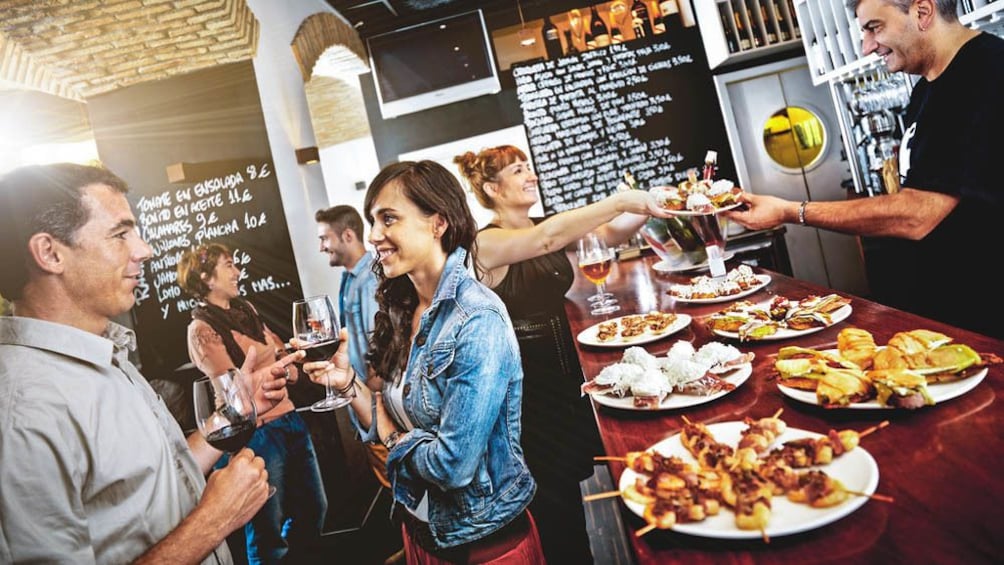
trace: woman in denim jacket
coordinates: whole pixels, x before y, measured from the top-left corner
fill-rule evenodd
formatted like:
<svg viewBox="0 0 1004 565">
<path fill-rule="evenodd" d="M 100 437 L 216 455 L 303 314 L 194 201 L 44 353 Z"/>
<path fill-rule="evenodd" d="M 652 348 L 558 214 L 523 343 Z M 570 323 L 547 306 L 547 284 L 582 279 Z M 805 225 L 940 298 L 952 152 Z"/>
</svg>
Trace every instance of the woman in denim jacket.
<svg viewBox="0 0 1004 565">
<path fill-rule="evenodd" d="M 388 471 L 402 523 L 408 563 L 544 563 L 536 526 L 526 510 L 537 488 L 525 462 L 520 444 L 522 383 L 523 378 L 517 341 L 504 305 L 497 296 L 473 277 L 470 268 L 477 228 L 457 179 L 442 166 L 431 161 L 397 163 L 384 168 L 369 186 L 363 208 L 371 225 L 370 242 L 377 251 L 378 311 L 368 357 L 371 372 L 387 378 L 382 393 L 373 393 L 357 382 L 344 354 L 344 344 L 332 362 L 311 363 L 304 366 L 313 380 L 357 392 L 352 405 L 366 440 L 383 442 L 389 448 Z"/>
</svg>

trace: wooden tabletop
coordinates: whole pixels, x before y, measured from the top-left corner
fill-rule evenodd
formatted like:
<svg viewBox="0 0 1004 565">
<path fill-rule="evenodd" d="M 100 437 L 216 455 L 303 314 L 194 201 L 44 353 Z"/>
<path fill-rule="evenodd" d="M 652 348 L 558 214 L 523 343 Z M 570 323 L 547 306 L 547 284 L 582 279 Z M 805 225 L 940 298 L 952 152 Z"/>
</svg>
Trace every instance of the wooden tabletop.
<svg viewBox="0 0 1004 565">
<path fill-rule="evenodd" d="M 650 267 L 658 258 L 646 256 L 616 263 L 606 285 L 620 303 L 621 311 L 601 316 L 591 316 L 586 299 L 596 288 L 579 273 L 565 303 L 573 335 L 604 319 L 656 309 L 694 316 L 691 326 L 670 337 L 643 345 L 650 353 L 662 356 L 677 339 L 692 341 L 697 347 L 711 341 L 723 341 L 755 354 L 752 377 L 733 392 L 715 401 L 683 409 L 664 411 L 629 411 L 593 405 L 607 455 L 643 450 L 679 432 L 682 416 L 709 424 L 771 415 L 783 407 L 783 420 L 791 427 L 825 433 L 832 428 L 861 430 L 887 419 L 891 425 L 863 439 L 861 445 L 877 462 L 880 476 L 877 492 L 895 498 L 893 504 L 870 500 L 846 517 L 808 532 L 771 538 L 768 545 L 762 539 L 726 540 L 692 536 L 662 529 L 637 537 L 632 533 L 646 524 L 617 498 L 586 503 L 619 505 L 639 563 L 717 563 L 998 563 L 1004 553 L 1004 413 L 1004 365 L 993 365 L 983 382 L 964 395 L 917 411 L 826 409 L 795 401 L 781 394 L 776 385 L 772 356 L 785 344 L 831 349 L 841 328 L 851 325 L 870 331 L 880 346 L 899 330 L 927 329 L 941 332 L 980 351 L 1004 356 L 1004 342 L 852 296 L 852 313 L 846 321 L 814 334 L 786 340 L 740 343 L 713 335 L 700 320 L 728 304 L 694 305 L 679 303 L 665 292 L 672 283 L 687 282 L 687 276 L 659 274 Z M 745 299 L 761 303 L 776 294 L 795 299 L 833 291 L 774 272 L 757 270 L 773 277 L 770 285 Z M 576 343 L 586 380 L 594 378 L 602 368 L 621 359 L 624 349 L 592 347 Z M 625 468 L 622 462 L 609 464 L 615 485 Z"/>
</svg>

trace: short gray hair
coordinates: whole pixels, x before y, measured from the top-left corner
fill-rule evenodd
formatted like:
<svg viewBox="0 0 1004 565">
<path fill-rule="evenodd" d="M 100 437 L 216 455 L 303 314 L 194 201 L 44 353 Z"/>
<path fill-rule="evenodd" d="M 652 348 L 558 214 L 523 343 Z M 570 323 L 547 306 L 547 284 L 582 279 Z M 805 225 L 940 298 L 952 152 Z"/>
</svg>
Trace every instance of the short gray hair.
<svg viewBox="0 0 1004 565">
<path fill-rule="evenodd" d="M 957 20 L 957 0 L 931 0 L 933 1 L 940 16 L 947 21 L 951 22 Z M 914 0 L 882 0 L 885 4 L 894 6 L 904 13 L 907 13 Z M 846 4 L 847 8 L 856 13 L 857 8 L 862 0 L 847 0 Z"/>
</svg>

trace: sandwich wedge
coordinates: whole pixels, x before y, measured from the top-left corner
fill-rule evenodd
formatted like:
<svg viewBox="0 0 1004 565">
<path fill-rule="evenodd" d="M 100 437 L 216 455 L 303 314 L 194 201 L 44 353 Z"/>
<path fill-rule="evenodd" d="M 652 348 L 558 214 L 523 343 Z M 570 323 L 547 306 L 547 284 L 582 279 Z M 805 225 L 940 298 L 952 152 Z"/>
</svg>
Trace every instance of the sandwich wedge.
<svg viewBox="0 0 1004 565">
<path fill-rule="evenodd" d="M 875 388 L 877 401 L 882 405 L 896 408 L 915 409 L 936 404 L 927 390 L 927 380 L 923 375 L 907 369 L 870 370 L 867 375 Z"/>
</svg>

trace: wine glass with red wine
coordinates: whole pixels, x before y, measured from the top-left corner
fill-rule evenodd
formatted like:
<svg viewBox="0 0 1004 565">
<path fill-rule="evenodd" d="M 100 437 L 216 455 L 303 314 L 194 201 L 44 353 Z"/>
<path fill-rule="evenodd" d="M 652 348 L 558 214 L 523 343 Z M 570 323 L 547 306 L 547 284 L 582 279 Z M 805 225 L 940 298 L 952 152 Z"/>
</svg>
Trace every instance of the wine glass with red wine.
<svg viewBox="0 0 1004 565">
<path fill-rule="evenodd" d="M 194 381 L 193 390 L 195 419 L 201 433 L 208 443 L 217 449 L 233 454 L 245 447 L 254 434 L 257 424 L 257 412 L 253 397 L 246 388 L 244 375 L 238 369 L 232 368 L 225 373 L 214 376 L 204 376 Z M 269 496 L 275 493 L 275 486 L 270 486 Z"/>
<path fill-rule="evenodd" d="M 331 299 L 326 294 L 295 301 L 293 305 L 293 332 L 299 343 L 299 347 L 306 352 L 306 361 L 327 361 L 337 352 L 340 338 L 338 319 L 335 314 Z M 349 403 L 354 395 L 354 390 L 350 389 L 345 395 L 337 395 L 326 381 L 325 386 L 325 397 L 312 405 L 311 410 L 315 412 L 324 412 L 334 410 Z"/>
</svg>

